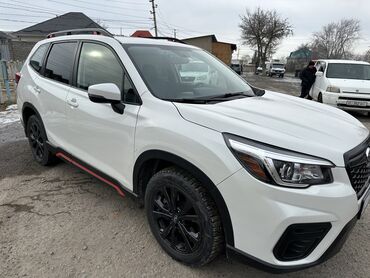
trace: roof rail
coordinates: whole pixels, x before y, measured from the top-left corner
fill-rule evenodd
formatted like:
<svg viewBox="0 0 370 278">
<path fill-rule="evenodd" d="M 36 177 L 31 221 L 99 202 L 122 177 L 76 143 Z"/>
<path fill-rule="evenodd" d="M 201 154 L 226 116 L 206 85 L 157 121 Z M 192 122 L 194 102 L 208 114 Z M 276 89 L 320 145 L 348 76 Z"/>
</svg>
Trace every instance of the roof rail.
<svg viewBox="0 0 370 278">
<path fill-rule="evenodd" d="M 187 44 L 187 43 L 179 39 L 171 37 L 147 37 L 145 38 L 152 39 L 159 39 L 166 40 L 179 43 L 186 44 Z"/>
<path fill-rule="evenodd" d="M 47 35 L 47 38 L 51 38 L 60 36 L 73 35 L 83 34 L 100 35 L 111 37 L 113 37 L 113 35 L 111 33 L 106 30 L 99 28 L 85 28 L 83 29 L 79 29 L 65 30 L 51 33 Z"/>
</svg>

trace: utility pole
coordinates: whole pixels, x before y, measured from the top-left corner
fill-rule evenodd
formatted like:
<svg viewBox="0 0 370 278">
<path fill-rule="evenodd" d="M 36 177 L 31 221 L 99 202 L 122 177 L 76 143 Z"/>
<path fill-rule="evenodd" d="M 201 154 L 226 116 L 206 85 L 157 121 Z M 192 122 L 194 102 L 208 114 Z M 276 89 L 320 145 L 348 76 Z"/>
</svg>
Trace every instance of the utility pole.
<svg viewBox="0 0 370 278">
<path fill-rule="evenodd" d="M 175 39 L 177 34 L 176 31 L 178 30 L 174 29 L 174 37 Z"/>
<path fill-rule="evenodd" d="M 153 16 L 154 25 L 155 33 L 155 37 L 158 37 L 157 23 L 156 18 L 156 13 L 155 8 L 156 10 L 157 6 L 154 2 L 154 0 L 150 0 L 148 1 L 152 3 L 152 9 L 151 13 Z"/>
</svg>

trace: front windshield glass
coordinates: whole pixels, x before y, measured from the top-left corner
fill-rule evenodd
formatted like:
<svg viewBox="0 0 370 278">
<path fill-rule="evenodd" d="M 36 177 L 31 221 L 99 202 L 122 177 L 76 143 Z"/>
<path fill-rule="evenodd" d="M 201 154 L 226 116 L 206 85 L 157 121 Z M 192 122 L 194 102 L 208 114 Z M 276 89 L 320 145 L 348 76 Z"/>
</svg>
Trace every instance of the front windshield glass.
<svg viewBox="0 0 370 278">
<path fill-rule="evenodd" d="M 124 47 L 143 79 L 149 89 L 156 97 L 167 100 L 195 99 L 221 96 L 227 94 L 243 93 L 250 96 L 255 96 L 251 87 L 228 67 L 203 50 L 179 46 L 149 45 L 129 44 Z"/>
<path fill-rule="evenodd" d="M 370 80 L 370 65 L 362 64 L 355 64 L 333 63 L 329 63 L 326 75 L 327 78 L 349 79 Z"/>
<path fill-rule="evenodd" d="M 284 64 L 273 64 L 272 67 L 275 68 L 283 68 L 284 66 Z"/>
</svg>

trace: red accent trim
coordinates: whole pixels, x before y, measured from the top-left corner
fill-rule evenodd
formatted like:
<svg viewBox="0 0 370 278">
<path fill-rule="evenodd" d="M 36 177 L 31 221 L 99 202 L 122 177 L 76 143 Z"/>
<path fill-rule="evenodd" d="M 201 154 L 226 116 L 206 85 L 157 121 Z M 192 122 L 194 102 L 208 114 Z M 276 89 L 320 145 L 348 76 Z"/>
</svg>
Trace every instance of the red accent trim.
<svg viewBox="0 0 370 278">
<path fill-rule="evenodd" d="M 66 160 L 72 164 L 76 166 L 81 169 L 90 174 L 96 178 L 107 184 L 111 186 L 117 191 L 120 196 L 125 197 L 125 195 L 118 185 L 116 185 L 104 178 L 100 176 L 94 172 L 85 167 L 80 164 L 62 153 L 59 152 L 55 154 L 57 155 L 55 156 L 60 157 Z"/>
</svg>

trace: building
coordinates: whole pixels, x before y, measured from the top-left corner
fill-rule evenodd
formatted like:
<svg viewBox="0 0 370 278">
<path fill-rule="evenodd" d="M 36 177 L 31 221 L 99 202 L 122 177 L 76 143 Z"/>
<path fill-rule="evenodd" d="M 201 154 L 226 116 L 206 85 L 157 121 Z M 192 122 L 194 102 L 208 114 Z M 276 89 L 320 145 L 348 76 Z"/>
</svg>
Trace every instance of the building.
<svg viewBox="0 0 370 278">
<path fill-rule="evenodd" d="M 318 56 L 316 51 L 311 50 L 307 48 L 302 48 L 295 51 L 291 52 L 288 58 L 287 59 L 286 68 L 288 72 L 295 72 L 297 76 L 299 72 L 300 71 L 307 65 L 309 61 L 318 59 Z"/>
<path fill-rule="evenodd" d="M 225 64 L 229 65 L 231 64 L 232 54 L 237 48 L 236 44 L 234 44 L 223 42 L 219 42 L 216 37 L 215 35 L 205 35 L 207 36 L 194 37 L 192 38 L 182 39 L 185 43 L 199 47 L 206 50 L 214 55 L 224 62 Z"/>
<path fill-rule="evenodd" d="M 41 40 L 46 38 L 49 33 L 66 30 L 76 29 L 93 28 L 99 28 L 104 29 L 100 25 L 84 14 L 79 12 L 70 12 L 42 22 L 12 33 L 12 51 L 11 55 L 13 60 L 25 60 L 31 50 L 36 43 Z"/>
<path fill-rule="evenodd" d="M 0 31 L 0 60 L 4 60 L 8 61 L 12 59 L 11 52 L 11 36 L 5 33 Z"/>
<path fill-rule="evenodd" d="M 131 36 L 132 37 L 150 38 L 153 37 L 151 33 L 149 31 L 145 30 L 138 30 L 134 32 Z"/>
</svg>

